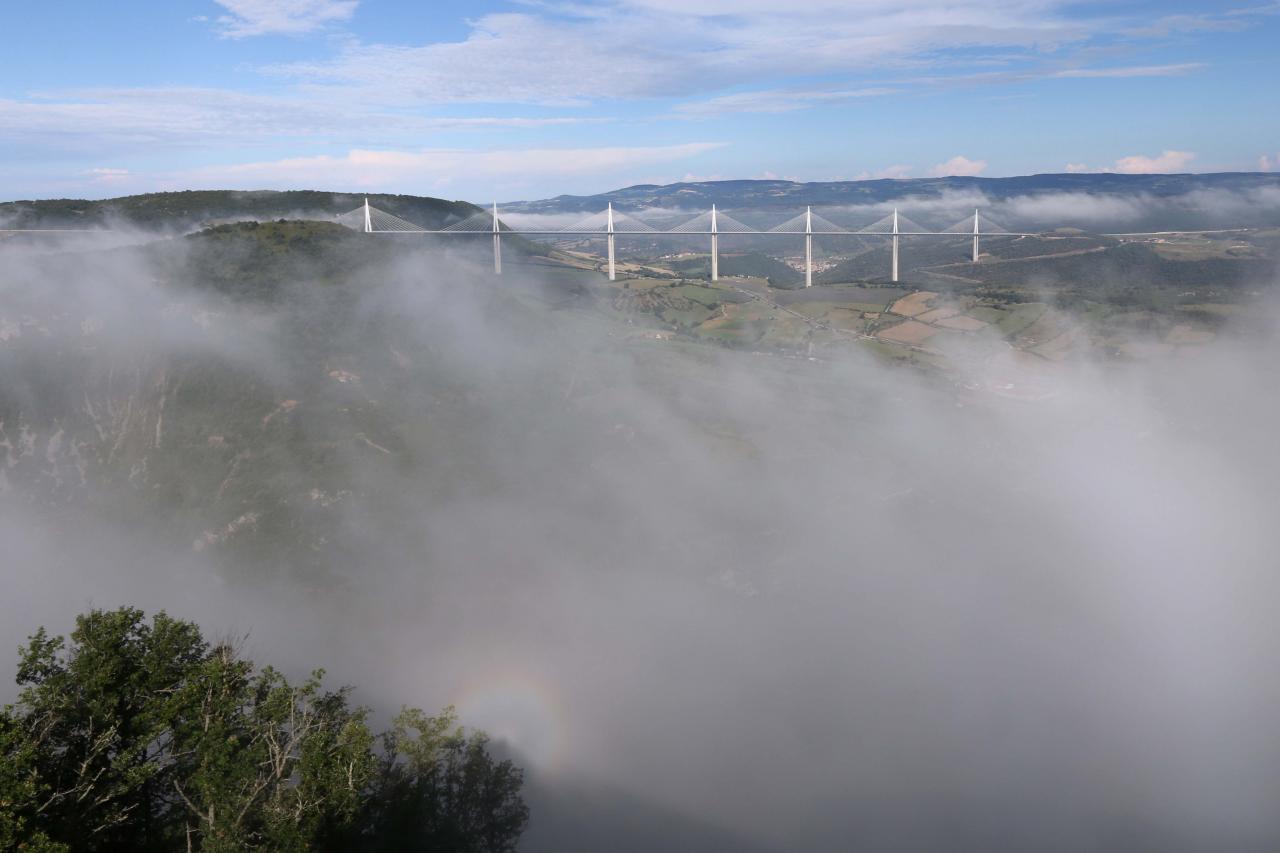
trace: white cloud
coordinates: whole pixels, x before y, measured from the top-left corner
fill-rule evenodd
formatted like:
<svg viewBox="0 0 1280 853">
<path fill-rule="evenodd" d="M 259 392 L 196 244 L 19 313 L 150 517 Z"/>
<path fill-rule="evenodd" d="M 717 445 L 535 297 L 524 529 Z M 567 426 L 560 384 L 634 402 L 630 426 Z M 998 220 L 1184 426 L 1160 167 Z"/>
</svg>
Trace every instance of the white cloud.
<svg viewBox="0 0 1280 853">
<path fill-rule="evenodd" d="M 313 31 L 333 23 L 350 20 L 360 0 L 214 0 L 231 14 L 218 17 L 217 22 L 221 32 L 228 37 L 239 38 L 269 34 L 300 34 Z"/>
<path fill-rule="evenodd" d="M 1142 37 L 1164 38 L 1171 35 L 1204 32 L 1234 31 L 1245 28 L 1248 24 L 1246 17 L 1254 16 L 1262 10 L 1259 6 L 1252 9 L 1237 9 L 1224 12 L 1221 16 L 1209 14 L 1177 14 L 1165 16 L 1148 23 L 1130 28 L 1125 31 L 1126 35 Z"/>
<path fill-rule="evenodd" d="M 412 151 L 352 150 L 341 156 L 326 155 L 204 167 L 169 176 L 171 182 L 184 186 L 237 188 L 342 186 L 363 189 L 383 189 L 405 192 L 449 185 L 522 185 L 531 179 L 541 180 L 586 175 L 608 175 L 654 164 L 681 161 L 721 147 L 726 143 L 701 142 L 662 146 L 559 149 L 514 149 L 479 151 L 443 149 Z"/>
<path fill-rule="evenodd" d="M 1159 155 L 1152 157 L 1141 155 L 1134 155 L 1118 158 L 1111 167 L 1093 168 L 1084 163 L 1074 162 L 1066 164 L 1065 171 L 1069 173 L 1110 172 L 1126 174 L 1150 174 L 1173 173 L 1183 171 L 1196 156 L 1194 152 L 1166 150 Z"/>
<path fill-rule="evenodd" d="M 1016 223 L 1063 225 L 1123 224 L 1136 221 L 1150 211 L 1150 201 L 1143 196 L 1131 195 L 1104 195 L 1081 192 L 1077 193 L 1057 193 L 1014 197 L 1000 202 L 996 214 Z"/>
<path fill-rule="evenodd" d="M 561 125 L 609 122 L 607 118 L 576 116 L 525 117 L 517 116 L 432 117 L 407 115 L 342 98 L 315 98 L 300 94 L 284 96 L 249 94 L 226 89 L 224 88 L 95 89 L 50 93 L 24 101 L 0 99 L 0 140 L 78 145 L 109 143 L 127 146 L 164 144 L 184 146 L 245 141 L 323 138 L 368 143 L 437 131 L 551 127 Z"/>
<path fill-rule="evenodd" d="M 1178 64 L 1147 66 L 1131 66 L 1104 68 L 1077 68 L 1060 71 L 1051 76 L 1060 78 L 1117 78 L 1178 76 L 1206 68 L 1205 63 L 1183 63 Z"/>
<path fill-rule="evenodd" d="M 1195 156 L 1193 152 L 1170 150 L 1165 150 L 1160 155 L 1153 157 L 1142 155 L 1133 155 L 1117 159 L 1113 167 L 1107 171 L 1129 174 L 1173 173 L 1185 170 L 1185 168 Z"/>
<path fill-rule="evenodd" d="M 957 155 L 949 160 L 936 165 L 931 169 L 930 174 L 937 177 L 946 176 L 975 176 L 981 174 L 986 168 L 988 164 L 983 160 L 972 160 L 962 155 Z"/>
<path fill-rule="evenodd" d="M 371 97 L 409 102 L 582 103 L 613 98 L 684 97 L 798 76 L 947 65 L 946 52 L 997 48 L 1013 57 L 1038 62 L 1044 51 L 1090 38 L 1089 26 L 1056 15 L 1064 0 L 1022 0 L 997 4 L 976 0 L 906 0 L 902 3 L 821 1 L 802 5 L 756 1 L 664 2 L 660 0 L 617 0 L 593 5 L 532 4 L 536 12 L 486 14 L 471 22 L 471 31 L 462 40 L 414 46 L 350 43 L 332 60 L 293 63 L 275 68 L 276 73 L 313 86 L 361 89 Z M 750 96 L 728 95 L 713 108 L 740 107 Z M 784 101 L 774 98 L 762 105 L 775 112 Z"/>
<path fill-rule="evenodd" d="M 92 183 L 103 185 L 123 184 L 130 178 L 130 170 L 122 168 L 104 167 L 97 167 L 87 170 L 87 174 L 90 176 Z"/>
<path fill-rule="evenodd" d="M 774 89 L 735 93 L 705 100 L 679 104 L 674 109 L 677 114 L 692 117 L 714 116 L 731 113 L 782 113 L 822 106 L 845 103 L 859 99 L 888 95 L 894 93 L 896 89 L 885 87 L 861 87 L 863 88 L 806 90 L 800 89 Z"/>
<path fill-rule="evenodd" d="M 1258 170 L 1264 172 L 1269 172 L 1280 169 L 1280 152 L 1278 152 L 1273 158 L 1267 154 L 1260 155 L 1258 159 Z"/>
</svg>

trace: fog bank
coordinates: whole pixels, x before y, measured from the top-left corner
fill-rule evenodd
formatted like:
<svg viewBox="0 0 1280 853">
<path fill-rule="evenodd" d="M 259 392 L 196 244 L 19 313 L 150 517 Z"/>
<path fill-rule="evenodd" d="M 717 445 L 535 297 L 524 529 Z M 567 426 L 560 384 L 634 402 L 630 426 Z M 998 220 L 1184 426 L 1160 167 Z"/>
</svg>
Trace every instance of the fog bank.
<svg viewBox="0 0 1280 853">
<path fill-rule="evenodd" d="M 486 727 L 530 768 L 532 821 L 522 849 L 973 849 L 1268 849 L 1280 842 L 1280 742 L 1271 734 L 1280 709 L 1276 503 L 1280 498 L 1280 456 L 1273 448 L 1280 335 L 1235 336 L 1147 364 L 1077 362 L 1052 368 L 1053 398 L 1030 404 L 976 394 L 852 349 L 810 361 L 632 337 L 597 284 L 515 265 L 496 280 L 465 253 L 404 247 L 335 281 L 320 258 L 298 263 L 271 300 L 237 300 L 182 279 L 192 268 L 185 242 L 165 249 L 5 256 L 0 305 L 2 458 L 0 648 L 12 650 L 39 624 L 63 632 L 85 607 L 132 604 L 198 620 L 210 635 L 248 635 L 247 654 L 299 672 L 320 665 L 381 712 L 456 703 L 466 723 Z M 10 654 L 0 697 L 12 699 Z"/>
</svg>

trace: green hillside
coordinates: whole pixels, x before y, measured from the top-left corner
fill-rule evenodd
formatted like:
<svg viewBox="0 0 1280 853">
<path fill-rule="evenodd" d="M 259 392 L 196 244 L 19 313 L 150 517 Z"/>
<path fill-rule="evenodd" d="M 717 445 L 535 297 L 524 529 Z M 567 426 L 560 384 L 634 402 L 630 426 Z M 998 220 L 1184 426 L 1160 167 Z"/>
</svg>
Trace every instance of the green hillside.
<svg viewBox="0 0 1280 853">
<path fill-rule="evenodd" d="M 904 288 L 827 285 L 783 292 L 761 272 L 794 282 L 799 274 L 767 256 L 743 253 L 722 257 L 723 282 L 630 277 L 611 283 L 597 272 L 556 265 L 555 252 L 508 238 L 506 275 L 493 276 L 487 242 L 368 236 L 326 221 L 271 221 L 224 224 L 183 237 L 105 251 L 38 254 L 0 266 L 0 447 L 7 448 L 2 484 L 41 506 L 92 511 L 144 525 L 175 544 L 233 562 L 319 578 L 396 532 L 407 536 L 424 506 L 458 490 L 481 493 L 495 482 L 573 483 L 567 463 L 631 451 L 611 389 L 640 371 L 654 399 L 690 401 L 720 380 L 714 361 L 737 349 L 806 359 L 754 359 L 750 370 L 784 373 L 790 363 L 846 358 L 854 350 L 949 375 L 1011 346 L 1048 360 L 1085 352 L 1126 353 L 1129 341 L 1145 335 L 1178 347 L 1204 341 L 1248 304 L 1251 283 L 1274 263 L 1237 246 L 1091 243 L 1091 237 L 1035 241 L 1050 254 L 1027 256 L 1031 242 L 1006 241 L 1020 257 L 1001 258 L 997 239 L 976 266 L 963 257 L 963 240 L 908 247 Z M 739 445 L 716 426 L 720 412 L 698 412 L 694 429 L 738 453 Z M 843 266 L 882 279 L 887 258 L 876 249 Z M 410 478 L 431 488 L 408 502 L 378 484 Z M 704 256 L 679 259 L 679 271 L 702 276 Z M 803 379 L 786 372 L 784 387 Z"/>
<path fill-rule="evenodd" d="M 775 258 L 755 252 L 740 253 L 721 253 L 719 260 L 719 273 L 728 277 L 746 276 L 766 279 L 776 287 L 789 287 L 803 282 L 803 274 Z M 695 255 L 670 262 L 666 264 L 678 274 L 690 278 L 708 278 L 710 274 L 710 255 Z"/>
<path fill-rule="evenodd" d="M 229 219 L 326 218 L 346 213 L 363 204 L 366 196 L 362 194 L 313 191 L 260 191 L 195 190 L 191 191 L 154 193 L 101 200 L 62 199 L 0 203 L 0 222 L 11 228 L 72 227 L 90 228 L 125 224 L 139 227 L 181 230 Z M 368 198 L 373 206 L 430 229 L 437 228 L 475 213 L 480 209 L 469 203 L 408 195 L 370 194 Z"/>
</svg>

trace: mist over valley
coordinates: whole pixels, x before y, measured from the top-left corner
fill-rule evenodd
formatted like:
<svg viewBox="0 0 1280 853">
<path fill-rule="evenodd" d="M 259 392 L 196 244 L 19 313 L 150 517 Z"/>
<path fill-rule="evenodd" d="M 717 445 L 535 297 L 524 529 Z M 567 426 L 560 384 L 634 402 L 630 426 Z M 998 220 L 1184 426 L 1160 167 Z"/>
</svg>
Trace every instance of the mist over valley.
<svg viewBox="0 0 1280 853">
<path fill-rule="evenodd" d="M 914 0 L 650 0 L 413 2 L 409 0 L 72 0 L 0 13 L 0 850 L 33 853 L 1079 853 L 1280 850 L 1280 526 L 1280 383 L 1280 96 L 1280 7 L 1273 3 Z"/>
<path fill-rule="evenodd" d="M 967 241 L 906 244 L 903 282 L 885 282 L 883 238 L 811 288 L 736 271 L 727 245 L 718 282 L 633 246 L 616 283 L 605 279 L 589 247 L 508 238 L 503 276 L 495 276 L 486 241 L 359 233 L 330 221 L 265 219 L 159 236 L 131 223 L 129 246 L 105 234 L 15 237 L 0 243 L 0 439 L 7 591 L 0 620 L 8 646 L 85 608 L 130 604 L 190 619 L 301 676 L 319 661 L 382 720 L 400 704 L 456 709 L 526 771 L 530 822 L 519 849 L 1243 849 L 1273 842 L 1280 763 L 1268 731 L 1278 709 L 1273 618 L 1277 456 L 1268 449 L 1278 403 L 1268 376 L 1277 356 L 1274 239 L 1267 229 L 1157 243 L 1077 234 L 991 240 L 978 264 L 963 260 Z M 402 200 L 404 212 L 451 214 L 446 202 Z M 228 196 L 194 218 L 228 216 Z"/>
</svg>

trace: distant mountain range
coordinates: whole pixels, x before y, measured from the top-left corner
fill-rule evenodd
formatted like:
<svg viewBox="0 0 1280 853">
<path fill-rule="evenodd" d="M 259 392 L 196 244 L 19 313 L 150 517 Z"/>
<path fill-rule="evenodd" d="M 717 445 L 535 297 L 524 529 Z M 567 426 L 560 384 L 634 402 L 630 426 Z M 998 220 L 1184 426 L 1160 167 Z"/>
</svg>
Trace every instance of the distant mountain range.
<svg viewBox="0 0 1280 853">
<path fill-rule="evenodd" d="M 943 228 L 975 206 L 1010 229 L 1047 230 L 1064 226 L 1100 231 L 1221 228 L 1226 227 L 1280 227 L 1280 173 L 1151 174 L 1071 173 L 998 178 L 954 177 L 799 183 L 781 180 L 732 180 L 638 185 L 593 195 L 563 195 L 548 199 L 501 203 L 502 214 L 544 215 L 564 218 L 601 211 L 608 205 L 661 220 L 662 212 L 705 211 L 713 204 L 736 215 L 756 215 L 766 228 L 778 215 L 785 219 L 809 205 L 823 210 L 836 223 L 856 230 L 895 206 L 919 222 Z M 252 191 L 202 190 L 145 194 L 104 200 L 57 199 L 0 203 L 0 228 L 89 227 L 124 225 L 185 231 L 239 219 L 332 219 L 363 204 L 365 194 L 321 191 Z M 368 194 L 372 205 L 429 229 L 443 227 L 482 210 L 468 202 L 409 195 Z"/>
<path fill-rule="evenodd" d="M 1153 174 L 1069 173 L 998 178 L 954 177 L 798 183 L 784 180 L 729 180 L 634 186 L 589 196 L 564 195 L 549 199 L 505 203 L 501 209 L 509 214 L 564 216 L 600 211 L 611 202 L 617 209 L 661 218 L 663 211 L 705 211 L 713 205 L 737 215 L 758 213 L 761 221 L 791 215 L 807 206 L 818 208 L 839 225 L 856 229 L 883 215 L 890 206 L 901 206 L 904 213 L 925 224 L 944 227 L 973 207 L 982 207 L 991 218 L 1011 229 L 1048 230 L 1064 226 L 1102 232 L 1280 226 L 1280 173 Z"/>
</svg>

